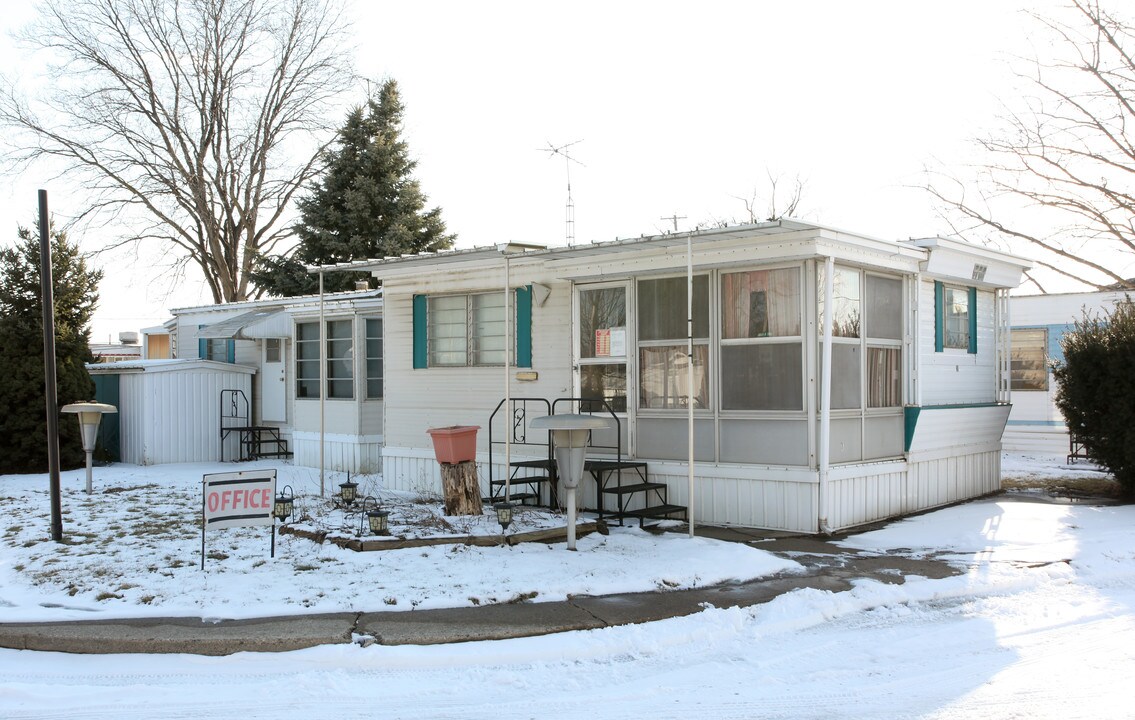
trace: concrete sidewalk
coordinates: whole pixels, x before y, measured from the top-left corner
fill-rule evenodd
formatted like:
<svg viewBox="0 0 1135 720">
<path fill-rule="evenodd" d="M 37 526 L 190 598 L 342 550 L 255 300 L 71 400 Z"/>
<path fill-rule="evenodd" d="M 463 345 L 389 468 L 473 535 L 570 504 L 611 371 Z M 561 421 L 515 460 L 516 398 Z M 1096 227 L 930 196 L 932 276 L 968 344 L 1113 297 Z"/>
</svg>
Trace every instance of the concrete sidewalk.
<svg viewBox="0 0 1135 720">
<path fill-rule="evenodd" d="M 837 592 L 849 589 L 853 579 L 868 578 L 889 583 L 902 583 L 907 575 L 940 578 L 958 574 L 962 571 L 940 560 L 858 553 L 821 538 L 701 526 L 699 536 L 744 543 L 789 558 L 805 566 L 804 572 L 696 589 L 601 596 L 574 596 L 562 602 L 521 603 L 447 609 L 306 615 L 240 620 L 209 621 L 198 618 L 152 618 L 119 620 L 0 624 L 0 648 L 79 653 L 187 653 L 205 655 L 225 655 L 241 651 L 264 652 L 287 651 L 333 643 L 429 644 L 502 639 L 640 623 L 697 613 L 707 604 L 717 607 L 754 606 L 801 587 Z"/>
</svg>

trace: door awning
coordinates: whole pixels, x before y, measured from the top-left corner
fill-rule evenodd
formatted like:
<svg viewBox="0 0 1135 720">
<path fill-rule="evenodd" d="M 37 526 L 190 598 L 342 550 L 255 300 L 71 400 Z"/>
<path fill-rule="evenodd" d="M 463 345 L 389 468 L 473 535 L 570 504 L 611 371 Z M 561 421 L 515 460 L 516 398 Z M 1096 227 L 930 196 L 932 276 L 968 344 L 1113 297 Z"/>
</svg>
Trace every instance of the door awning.
<svg viewBox="0 0 1135 720">
<path fill-rule="evenodd" d="M 275 308 L 250 311 L 200 328 L 197 334 L 199 338 L 220 339 L 247 339 L 286 338 L 291 336 L 290 319 L 282 309 Z"/>
</svg>

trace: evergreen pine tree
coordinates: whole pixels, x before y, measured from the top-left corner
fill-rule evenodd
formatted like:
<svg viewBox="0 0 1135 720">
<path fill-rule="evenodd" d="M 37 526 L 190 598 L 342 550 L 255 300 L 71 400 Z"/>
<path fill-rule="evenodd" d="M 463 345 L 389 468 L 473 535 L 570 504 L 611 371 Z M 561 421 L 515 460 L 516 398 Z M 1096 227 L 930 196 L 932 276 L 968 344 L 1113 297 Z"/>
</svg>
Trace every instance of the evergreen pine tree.
<svg viewBox="0 0 1135 720">
<path fill-rule="evenodd" d="M 291 256 L 262 257 L 252 279 L 269 294 L 287 296 L 318 292 L 318 278 L 305 272 L 303 265 L 328 264 L 450 248 L 455 236 L 447 233 L 440 208 L 426 209 L 427 197 L 412 174 L 418 163 L 410 158 L 408 146 L 401 136 L 404 110 L 395 80 L 386 80 L 377 97 L 371 96 L 365 107 L 353 108 L 340 132 L 336 147 L 325 155 L 325 170 L 310 194 L 297 202 L 302 219 L 295 229 L 300 242 Z M 356 279 L 369 277 L 358 273 L 327 273 L 323 284 L 326 292 L 351 289 Z"/>
<path fill-rule="evenodd" d="M 16 246 L 0 250 L 0 434 L 4 439 L 6 451 L 0 455 L 0 473 L 46 472 L 48 467 L 42 307 L 41 300 L 40 244 L 38 232 L 20 227 Z M 57 392 L 58 405 L 94 399 L 94 384 L 84 365 L 94 359 L 89 347 L 89 325 L 98 299 L 97 288 L 103 272 L 88 268 L 76 245 L 68 241 L 65 233 L 52 230 L 50 234 L 53 285 Z M 82 466 L 85 461 L 78 423 L 70 416 L 59 418 L 60 463 L 66 468 Z"/>
</svg>

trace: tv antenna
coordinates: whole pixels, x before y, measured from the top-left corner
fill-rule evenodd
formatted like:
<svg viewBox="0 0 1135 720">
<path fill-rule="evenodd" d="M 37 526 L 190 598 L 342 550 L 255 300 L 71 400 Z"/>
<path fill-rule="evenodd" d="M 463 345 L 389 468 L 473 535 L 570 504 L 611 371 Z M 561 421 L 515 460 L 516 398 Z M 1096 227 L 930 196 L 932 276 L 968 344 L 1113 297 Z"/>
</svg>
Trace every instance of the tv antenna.
<svg viewBox="0 0 1135 720">
<path fill-rule="evenodd" d="M 538 148 L 539 151 L 547 152 L 549 158 L 559 155 L 564 158 L 567 183 L 567 199 L 565 209 L 565 230 L 567 243 L 572 246 L 575 241 L 575 228 L 574 205 L 571 193 L 570 167 L 573 162 L 582 166 L 584 165 L 570 155 L 567 149 L 581 142 L 583 139 L 557 146 L 548 141 L 546 148 Z"/>
</svg>

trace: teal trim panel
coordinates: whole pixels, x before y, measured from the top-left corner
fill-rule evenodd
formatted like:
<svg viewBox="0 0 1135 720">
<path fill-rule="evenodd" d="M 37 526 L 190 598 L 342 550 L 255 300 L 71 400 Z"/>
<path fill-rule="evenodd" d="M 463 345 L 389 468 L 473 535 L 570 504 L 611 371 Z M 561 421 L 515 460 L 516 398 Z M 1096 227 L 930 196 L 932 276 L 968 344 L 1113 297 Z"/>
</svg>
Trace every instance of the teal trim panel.
<svg viewBox="0 0 1135 720">
<path fill-rule="evenodd" d="M 945 321 L 944 312 L 944 285 L 939 281 L 935 281 L 934 286 L 934 317 L 935 339 L 935 352 L 943 352 L 944 348 L 945 329 L 944 326 Z"/>
<path fill-rule="evenodd" d="M 427 331 L 427 297 L 423 295 L 413 295 L 413 368 L 419 369 L 428 367 Z"/>
<path fill-rule="evenodd" d="M 532 368 L 532 285 L 515 290 L 516 308 L 516 366 L 523 368 Z"/>
<path fill-rule="evenodd" d="M 977 329 L 978 325 L 977 320 L 977 291 L 976 287 L 968 287 L 968 310 L 969 332 L 969 343 L 968 352 L 971 354 L 977 354 Z"/>
</svg>

